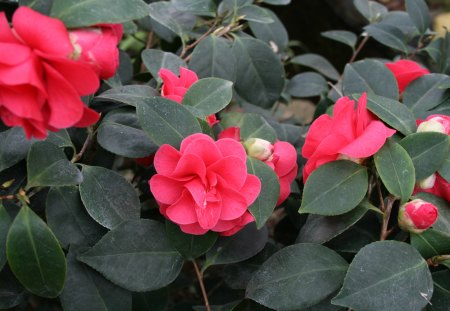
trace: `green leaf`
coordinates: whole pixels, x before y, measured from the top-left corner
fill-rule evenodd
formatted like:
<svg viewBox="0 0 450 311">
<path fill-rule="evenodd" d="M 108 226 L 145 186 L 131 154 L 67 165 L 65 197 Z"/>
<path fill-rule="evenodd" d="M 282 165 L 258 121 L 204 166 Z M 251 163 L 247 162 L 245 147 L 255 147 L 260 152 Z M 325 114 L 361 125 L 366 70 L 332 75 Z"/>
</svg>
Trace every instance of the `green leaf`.
<svg viewBox="0 0 450 311">
<path fill-rule="evenodd" d="M 31 8 L 35 11 L 36 11 L 45 15 L 49 15 L 51 8 L 53 4 L 53 0 L 19 0 L 14 2 L 18 2 L 20 6 L 27 6 Z"/>
<path fill-rule="evenodd" d="M 129 0 L 125 1 L 119 0 L 60 0 L 52 2 L 51 16 L 62 20 L 68 28 L 75 28 L 99 24 L 116 23 L 120 23 L 144 17 L 149 13 L 148 7 L 144 1 L 140 0 Z"/>
<path fill-rule="evenodd" d="M 99 144 L 105 149 L 115 154 L 127 157 L 135 158 L 144 157 L 155 153 L 158 147 L 155 143 L 154 144 L 140 127 L 137 115 L 134 110 L 123 108 L 125 109 L 116 109 L 107 114 L 102 120 L 98 128 L 97 139 Z"/>
<path fill-rule="evenodd" d="M 95 97 L 94 101 L 110 101 L 127 104 L 128 105 L 135 106 L 141 101 L 146 98 L 150 98 L 158 95 L 156 90 L 146 85 L 128 85 L 108 90 Z"/>
<path fill-rule="evenodd" d="M 249 157 L 247 159 L 247 170 L 249 174 L 252 174 L 257 176 L 261 182 L 261 191 L 257 198 L 249 208 L 250 213 L 254 216 L 258 230 L 261 229 L 274 210 L 280 193 L 280 184 L 277 176 L 273 170 L 267 165 L 259 160 Z"/>
<path fill-rule="evenodd" d="M 160 24 L 164 26 L 172 31 L 184 40 L 184 38 L 187 34 L 194 26 L 196 21 L 196 17 L 190 13 L 178 11 L 171 2 L 162 1 L 160 2 L 154 2 L 149 5 L 150 13 L 150 17 Z"/>
<path fill-rule="evenodd" d="M 11 225 L 7 238 L 7 256 L 9 265 L 12 271 L 19 281 L 27 290 L 36 295 L 48 298 L 53 298 L 59 295 L 63 288 L 66 275 L 66 263 L 64 254 L 56 238 L 43 220 L 32 211 L 28 206 L 24 205 L 19 212 Z"/>
<path fill-rule="evenodd" d="M 443 232 L 450 235 L 450 203 L 444 199 L 429 193 L 423 192 L 419 192 L 414 195 L 411 199 L 416 199 L 418 198 L 431 203 L 435 205 L 438 209 L 439 216 L 433 226 L 433 229 Z"/>
<path fill-rule="evenodd" d="M 6 210 L 0 202 L 0 272 L 2 269 L 6 262 L 6 240 L 9 228 L 10 228 L 11 223 L 11 219 L 9 215 Z"/>
<path fill-rule="evenodd" d="M 3 310 L 8 310 L 24 302 L 28 295 L 27 291 L 23 288 L 14 276 L 7 265 L 3 270 L 0 270 L 0 308 Z"/>
<path fill-rule="evenodd" d="M 327 163 L 317 168 L 309 177 L 304 188 L 302 203 L 299 212 L 330 216 L 343 214 L 353 209 L 363 200 L 368 188 L 368 177 L 366 167 L 361 166 L 353 162 L 345 160 L 340 160 Z"/>
<path fill-rule="evenodd" d="M 413 162 L 404 148 L 391 140 L 388 140 L 385 144 L 374 156 L 374 160 L 377 171 L 381 179 L 389 192 L 399 198 L 404 202 L 408 201 L 414 189 L 415 183 L 415 172 Z"/>
<path fill-rule="evenodd" d="M 388 13 L 388 9 L 383 5 L 379 3 L 374 1 L 362 0 L 353 0 L 353 3 L 356 9 L 371 23 L 375 22 L 379 20 L 385 15 Z"/>
<path fill-rule="evenodd" d="M 254 223 L 250 223 L 234 235 L 227 237 L 220 237 L 213 247 L 206 253 L 206 260 L 202 269 L 204 271 L 208 267 L 212 265 L 236 263 L 237 262 L 243 261 L 259 253 L 264 247 L 268 238 L 268 232 L 266 226 L 259 230 L 257 230 Z"/>
<path fill-rule="evenodd" d="M 68 147 L 73 148 L 75 148 L 68 133 L 66 129 L 63 129 L 57 132 L 48 132 L 48 136 L 46 140 L 46 141 L 51 143 L 59 147 L 60 148 Z"/>
<path fill-rule="evenodd" d="M 253 0 L 223 0 L 219 5 L 217 12 L 218 15 L 228 16 L 233 14 L 233 18 L 236 18 L 237 11 L 242 7 L 247 6 L 252 4 Z M 226 14 L 224 13 L 229 12 Z"/>
<path fill-rule="evenodd" d="M 232 50 L 236 60 L 236 75 L 235 88 L 237 92 L 242 98 L 251 103 L 264 108 L 270 108 L 280 96 L 284 86 L 284 69 L 279 58 L 266 43 L 256 39 L 250 38 L 237 38 L 234 42 Z"/>
<path fill-rule="evenodd" d="M 260 23 L 249 21 L 248 24 L 251 30 L 257 39 L 261 40 L 271 45 L 275 44 L 278 52 L 285 50 L 288 44 L 289 39 L 287 31 L 284 25 L 277 16 L 276 14 L 269 10 L 266 10 L 269 15 L 274 21 L 271 23 Z"/>
<path fill-rule="evenodd" d="M 130 220 L 139 219 L 140 215 L 140 204 L 138 196 L 132 185 L 125 180 L 122 176 L 115 172 L 102 167 L 90 166 L 83 166 L 82 172 L 84 179 L 79 188 L 82 201 L 88 213 L 93 219 L 106 228 L 111 229 L 115 227 L 126 220 Z"/>
<path fill-rule="evenodd" d="M 406 44 L 407 39 L 405 35 L 396 27 L 386 24 L 377 23 L 379 24 L 372 24 L 363 28 L 367 33 L 377 41 L 391 48 L 399 51 L 405 54 L 409 53 L 409 48 Z"/>
<path fill-rule="evenodd" d="M 408 135 L 416 131 L 416 124 L 414 116 L 410 110 L 406 106 L 395 100 L 388 98 L 371 94 L 369 94 L 367 102 L 367 108 L 376 115 L 387 124 L 400 132 L 405 135 Z"/>
<path fill-rule="evenodd" d="M 273 20 L 269 10 L 263 8 L 256 5 L 250 5 L 239 8 L 237 12 L 237 15 L 242 16 L 244 20 L 251 21 L 257 23 L 261 23 L 266 24 L 273 23 L 274 20 Z"/>
<path fill-rule="evenodd" d="M 287 5 L 291 3 L 291 0 L 262 0 L 262 2 L 272 5 Z"/>
<path fill-rule="evenodd" d="M 331 302 L 335 304 L 358 310 L 383 310 L 402 311 L 406 310 L 419 311 L 426 306 L 433 293 L 433 285 L 431 275 L 426 262 L 415 249 L 406 243 L 394 241 L 382 241 L 373 243 L 360 250 L 351 263 L 344 281 L 344 285 L 339 293 Z"/>
<path fill-rule="evenodd" d="M 171 245 L 165 233 L 164 225 L 153 220 L 141 219 L 123 223 L 109 232 L 90 250 L 78 257 L 78 259 L 92 267 L 114 283 L 122 287 L 132 291 L 149 291 L 161 288 L 171 283 L 178 275 L 183 265 L 183 261 L 180 255 Z"/>
<path fill-rule="evenodd" d="M 235 82 L 235 59 L 232 51 L 232 47 L 230 41 L 214 35 L 209 35 L 196 46 L 191 55 L 191 59 L 189 63 L 190 68 L 197 73 L 200 78 L 213 77 L 221 78 Z"/>
<path fill-rule="evenodd" d="M 332 64 L 326 59 L 320 55 L 316 54 L 308 53 L 307 54 L 303 54 L 295 57 L 291 59 L 291 63 L 302 65 L 314 69 L 325 76 L 333 80 L 339 80 L 339 74 Z"/>
<path fill-rule="evenodd" d="M 246 297 L 272 309 L 283 310 L 303 309 L 316 304 L 323 300 L 340 287 L 344 278 L 348 265 L 346 261 L 335 252 L 321 245 L 305 243 L 292 245 L 285 248 L 271 256 L 254 274 L 247 287 L 246 293 Z"/>
<path fill-rule="evenodd" d="M 158 74 L 159 70 L 163 68 L 167 69 L 173 72 L 177 75 L 179 75 L 179 67 L 187 67 L 187 63 L 175 54 L 156 49 L 146 49 L 142 51 L 141 56 L 143 62 L 145 66 L 156 80 L 161 81 L 161 79 Z"/>
<path fill-rule="evenodd" d="M 192 0 L 188 1 L 182 0 L 172 0 L 172 2 L 174 6 L 177 10 L 182 11 L 189 12 L 196 15 L 209 16 L 213 16 L 215 15 L 216 7 L 214 0 Z"/>
<path fill-rule="evenodd" d="M 336 216 L 324 216 L 312 214 L 308 216 L 306 223 L 302 227 L 296 241 L 298 243 L 316 243 L 321 244 L 326 242 L 341 234 L 352 226 L 364 216 L 368 210 L 367 206 L 371 206 L 368 201 L 363 201 L 354 209 L 344 214 Z"/>
<path fill-rule="evenodd" d="M 27 188 L 39 186 L 63 186 L 79 184 L 83 179 L 81 173 L 75 165 L 68 161 L 64 152 L 52 143 L 42 141 L 40 142 L 36 142 L 30 149 L 27 158 L 27 175 L 28 179 Z"/>
<path fill-rule="evenodd" d="M 343 89 L 344 95 L 351 95 L 355 93 L 360 93 L 367 92 L 370 94 L 375 94 L 397 100 L 399 95 L 397 83 L 393 74 L 384 64 L 378 61 L 368 59 L 370 60 L 363 60 L 352 63 L 345 66 L 343 78 Z"/>
<path fill-rule="evenodd" d="M 449 76 L 442 74 L 427 74 L 413 81 L 408 85 L 403 94 L 403 103 L 414 112 L 417 112 L 430 110 L 438 106 L 446 101 L 450 98 L 450 94 L 446 88 L 441 87 L 450 81 Z"/>
<path fill-rule="evenodd" d="M 450 183 L 450 155 L 449 153 L 447 157 L 444 161 L 442 165 L 438 171 L 441 176 L 442 177 L 448 182 Z"/>
<path fill-rule="evenodd" d="M 202 235 L 193 235 L 182 232 L 179 226 L 167 220 L 166 223 L 166 232 L 171 244 L 185 259 L 189 260 L 197 258 L 205 253 L 213 246 L 217 239 L 218 235 L 216 232 L 210 231 Z"/>
<path fill-rule="evenodd" d="M 61 303 L 64 311 L 78 311 L 83 310 L 114 311 L 131 310 L 132 301 L 130 292 L 115 285 L 106 280 L 96 272 L 75 259 L 83 251 L 85 251 L 89 248 L 83 247 L 71 246 L 67 257 L 68 271 L 67 280 L 63 291 L 60 297 Z"/>
<path fill-rule="evenodd" d="M 276 141 L 277 137 L 275 130 L 271 127 L 267 121 L 258 114 L 254 113 L 247 113 L 234 112 L 230 113 L 227 113 L 222 117 L 221 124 L 223 128 L 234 127 L 240 127 L 241 140 L 245 140 L 249 138 L 259 138 L 267 140 L 273 143 Z"/>
<path fill-rule="evenodd" d="M 417 249 L 426 260 L 434 256 L 450 254 L 450 234 L 449 234 L 432 229 L 429 229 L 420 234 L 411 233 L 411 245 Z"/>
<path fill-rule="evenodd" d="M 355 51 L 355 46 L 357 41 L 357 37 L 353 32 L 342 30 L 332 30 L 330 31 L 326 31 L 321 33 L 321 35 L 327 38 L 344 44 L 351 47 L 353 51 L 354 49 Z"/>
<path fill-rule="evenodd" d="M 424 0 L 405 0 L 406 10 L 415 25 L 419 30 L 421 34 L 424 34 L 430 25 L 431 21 L 430 13 L 427 5 Z"/>
<path fill-rule="evenodd" d="M 27 154 L 29 149 L 34 142 L 34 140 L 27 140 L 22 129 L 18 127 L 14 127 L 5 131 L 0 132 L 0 172 L 12 166 L 25 158 Z"/>
<path fill-rule="evenodd" d="M 438 170 L 441 166 L 448 155 L 450 138 L 447 135 L 435 132 L 423 132 L 419 133 L 416 133 L 409 135 L 401 140 L 400 144 L 408 153 L 411 158 L 414 165 L 416 176 L 416 180 L 421 180 L 426 178 Z"/>
<path fill-rule="evenodd" d="M 46 216 L 48 224 L 64 248 L 67 248 L 69 244 L 81 244 L 86 243 L 90 245 L 96 242 L 104 233 L 103 228 L 98 225 L 87 213 L 81 201 L 79 192 L 77 187 L 72 186 L 70 187 L 52 187 L 47 195 L 46 208 Z"/>
<path fill-rule="evenodd" d="M 296 75 L 288 82 L 286 92 L 292 96 L 299 97 L 307 97 L 318 96 L 328 91 L 328 87 L 327 82 L 323 76 L 317 73 L 313 72 L 305 72 Z"/>
<path fill-rule="evenodd" d="M 154 98 L 143 100 L 137 107 L 137 113 L 139 121 L 143 129 L 156 144 L 160 145 L 165 144 L 169 144 L 176 148 L 180 146 L 182 140 L 189 135 L 196 133 L 201 132 L 201 128 L 195 117 L 188 109 L 173 101 L 159 97 L 154 97 Z"/>
<path fill-rule="evenodd" d="M 227 106 L 230 102 L 232 98 L 232 82 L 217 78 L 205 78 L 198 81 L 191 86 L 183 97 L 182 104 L 186 106 L 193 107 L 195 112 L 194 115 L 200 118 L 204 118 L 210 115 L 218 112 Z"/>
<path fill-rule="evenodd" d="M 430 302 L 426 309 L 428 311 L 448 311 L 448 307 L 450 304 L 450 284 L 448 281 L 450 278 L 450 270 L 444 270 L 442 271 L 438 271 L 433 273 L 432 275 L 434 283 L 434 292 Z"/>
</svg>

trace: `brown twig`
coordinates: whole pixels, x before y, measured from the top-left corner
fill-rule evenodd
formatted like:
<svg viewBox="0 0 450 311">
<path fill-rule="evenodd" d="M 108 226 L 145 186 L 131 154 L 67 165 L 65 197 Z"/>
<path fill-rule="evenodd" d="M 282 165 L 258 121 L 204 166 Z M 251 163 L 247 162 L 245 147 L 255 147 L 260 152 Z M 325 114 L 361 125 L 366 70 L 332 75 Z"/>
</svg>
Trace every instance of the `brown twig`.
<svg viewBox="0 0 450 311">
<path fill-rule="evenodd" d="M 380 241 L 382 241 L 386 240 L 386 239 L 393 230 L 393 228 L 392 227 L 389 231 L 388 228 L 388 226 L 392 208 L 395 201 L 396 200 L 388 196 L 387 201 L 387 203 L 385 207 L 383 219 L 382 227 L 380 235 Z"/>
<path fill-rule="evenodd" d="M 183 60 L 188 61 L 188 58 L 183 58 L 187 52 L 188 51 L 196 46 L 204 39 L 215 30 L 215 26 L 217 25 L 217 21 L 215 21 L 211 27 L 195 41 L 193 43 L 186 46 L 185 46 L 180 55 L 180 58 L 185 59 Z M 189 59 L 191 58 L 188 55 Z"/>
<path fill-rule="evenodd" d="M 211 311 L 211 310 L 208 298 L 203 281 L 202 275 L 196 262 L 194 258 L 192 261 L 196 274 L 201 290 L 205 305 L 206 311 Z"/>
<path fill-rule="evenodd" d="M 88 130 L 88 135 L 79 153 L 75 154 L 71 160 L 72 163 L 75 163 L 79 161 L 82 157 L 86 151 L 93 139 L 94 133 L 94 131 L 92 127 L 89 127 Z"/>
<path fill-rule="evenodd" d="M 360 52 L 369 39 L 369 37 L 367 34 L 362 41 L 360 43 L 355 51 L 354 51 L 352 56 L 349 62 L 350 63 L 354 62 Z"/>
<path fill-rule="evenodd" d="M 375 179 L 378 194 L 380 202 L 380 208 L 382 212 L 385 212 L 386 208 L 385 206 L 383 197 L 381 189 L 381 184 L 378 178 Z"/>
</svg>

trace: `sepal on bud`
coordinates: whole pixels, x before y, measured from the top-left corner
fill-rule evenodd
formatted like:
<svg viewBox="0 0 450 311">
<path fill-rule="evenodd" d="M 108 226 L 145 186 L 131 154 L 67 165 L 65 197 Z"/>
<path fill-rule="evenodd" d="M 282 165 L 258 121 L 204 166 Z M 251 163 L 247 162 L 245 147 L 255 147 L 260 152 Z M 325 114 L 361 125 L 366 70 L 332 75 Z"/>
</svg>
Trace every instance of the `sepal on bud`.
<svg viewBox="0 0 450 311">
<path fill-rule="evenodd" d="M 399 211 L 398 218 L 398 223 L 401 229 L 414 233 L 419 234 L 431 227 L 434 224 L 438 217 L 438 210 L 436 206 L 428 202 L 424 201 L 420 199 L 416 199 L 401 206 Z"/>
<path fill-rule="evenodd" d="M 243 144 L 245 148 L 248 155 L 249 156 L 255 158 L 259 160 L 264 161 L 270 160 L 270 157 L 271 159 L 273 153 L 274 147 L 270 142 L 262 139 L 256 138 L 250 138 L 243 143 Z"/>
</svg>

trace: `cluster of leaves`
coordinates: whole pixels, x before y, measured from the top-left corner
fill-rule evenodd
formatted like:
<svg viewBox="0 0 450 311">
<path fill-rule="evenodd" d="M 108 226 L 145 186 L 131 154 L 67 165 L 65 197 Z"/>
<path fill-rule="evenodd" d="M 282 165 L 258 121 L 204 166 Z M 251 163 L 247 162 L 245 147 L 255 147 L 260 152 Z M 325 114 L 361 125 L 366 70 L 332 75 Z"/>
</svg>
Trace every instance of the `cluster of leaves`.
<svg viewBox="0 0 450 311">
<path fill-rule="evenodd" d="M 124 23 L 127 35 L 121 46 L 130 53 L 121 53 L 121 64 L 116 76 L 105 82 L 98 95 L 84 100 L 103 115 L 95 128 L 65 130 L 52 134 L 44 141 L 26 141 L 21 129 L 1 127 L 0 136 L 0 255 L 0 308 L 12 308 L 34 297 L 57 298 L 64 310 L 192 310 L 203 310 L 199 278 L 205 281 L 212 310 L 398 310 L 447 310 L 450 303 L 450 237 L 450 206 L 447 202 L 430 194 L 416 194 L 439 207 L 440 217 L 432 230 L 409 236 L 395 227 L 398 205 L 410 199 L 415 183 L 437 171 L 450 182 L 449 137 L 438 133 L 416 133 L 416 120 L 432 114 L 450 114 L 449 37 L 432 40 L 428 8 L 423 0 L 406 0 L 406 12 L 390 12 L 376 1 L 354 0 L 355 6 L 368 22 L 359 36 L 344 30 L 326 31 L 323 36 L 350 46 L 353 52 L 341 75 L 326 58 L 316 54 L 292 55 L 286 29 L 269 7 L 289 4 L 290 0 L 176 0 L 147 3 L 140 0 L 91 0 L 25 1 L 18 2 L 60 19 L 70 28 L 103 23 Z M 276 175 L 258 160 L 249 159 L 249 171 L 262 180 L 262 194 L 249 209 L 257 221 L 231 237 L 219 237 L 211 232 L 201 236 L 188 235 L 162 217 L 146 182 L 155 173 L 154 169 L 139 167 L 133 159 L 151 156 L 163 143 L 179 147 L 181 140 L 194 133 L 203 132 L 212 136 L 230 126 L 240 126 L 242 139 L 255 138 L 289 141 L 300 151 L 308 127 L 294 122 L 280 122 L 276 117 L 281 105 L 294 97 L 312 97 L 317 103 L 315 118 L 326 112 L 339 95 L 356 96 L 368 92 L 368 109 L 398 133 L 364 166 L 348 161 L 331 162 L 317 169 L 303 188 L 301 183 L 294 182 L 290 199 L 274 212 L 278 195 Z M 372 39 L 401 53 L 404 58 L 420 57 L 434 72 L 412 82 L 400 97 L 394 76 L 380 60 L 355 60 L 366 41 Z M 157 72 L 164 67 L 178 73 L 180 66 L 188 67 L 202 78 L 188 90 L 181 105 L 158 96 L 161 82 Z M 285 241 L 276 234 L 283 225 L 293 229 L 298 239 Z M 204 118 L 220 112 L 220 123 L 211 130 Z M 287 79 L 286 68 L 312 68 Z M 57 300 L 43 300 L 42 304 L 53 303 Z"/>
</svg>

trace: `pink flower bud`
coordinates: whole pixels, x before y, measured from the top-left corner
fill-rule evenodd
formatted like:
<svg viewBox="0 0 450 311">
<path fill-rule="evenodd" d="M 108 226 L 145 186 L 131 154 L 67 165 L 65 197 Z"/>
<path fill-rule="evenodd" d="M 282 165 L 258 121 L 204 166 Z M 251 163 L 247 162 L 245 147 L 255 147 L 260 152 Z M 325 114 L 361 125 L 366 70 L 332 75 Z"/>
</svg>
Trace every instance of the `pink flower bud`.
<svg viewBox="0 0 450 311">
<path fill-rule="evenodd" d="M 250 138 L 243 143 L 248 155 L 251 157 L 258 159 L 262 161 L 265 161 L 270 159 L 272 155 L 274 147 L 270 142 L 262 139 L 256 138 Z"/>
<path fill-rule="evenodd" d="M 422 122 L 418 121 L 418 125 L 417 132 L 437 132 L 450 135 L 450 118 L 449 116 L 441 115 L 430 115 L 426 120 Z"/>
<path fill-rule="evenodd" d="M 424 201 L 420 199 L 416 199 L 401 206 L 399 212 L 398 217 L 398 221 L 399 225 L 403 230 L 419 234 L 429 228 L 434 224 L 437 219 L 438 215 L 438 210 L 436 206 L 428 202 Z"/>
</svg>

